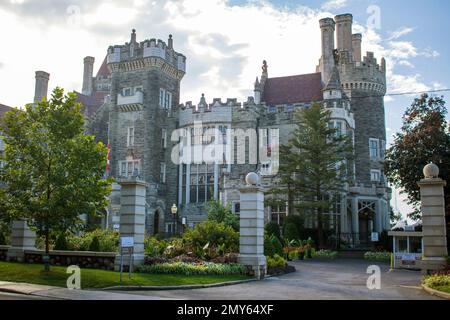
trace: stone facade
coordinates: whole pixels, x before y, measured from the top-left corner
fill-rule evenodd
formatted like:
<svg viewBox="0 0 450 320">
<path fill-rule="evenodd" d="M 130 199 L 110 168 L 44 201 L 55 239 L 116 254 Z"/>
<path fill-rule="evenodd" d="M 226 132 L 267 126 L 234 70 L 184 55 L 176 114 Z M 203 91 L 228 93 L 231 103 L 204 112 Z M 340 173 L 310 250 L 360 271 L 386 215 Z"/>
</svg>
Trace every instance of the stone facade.
<svg viewBox="0 0 450 320">
<path fill-rule="evenodd" d="M 262 175 L 262 185 L 268 187 L 277 183 L 276 171 L 279 164 L 273 156 L 276 145 L 271 146 L 270 156 L 263 144 L 279 140 L 280 145 L 286 143 L 295 127 L 293 112 L 298 109 L 310 107 L 314 103 L 321 103 L 332 112 L 333 124 L 343 133 L 353 136 L 356 162 L 348 163 L 355 180 L 343 194 L 335 212 L 341 233 L 346 233 L 355 242 L 364 241 L 373 230 L 379 232 L 390 229 L 389 212 L 390 191 L 384 178 L 383 167 L 386 139 L 384 105 L 383 99 L 386 91 L 386 67 L 384 58 L 379 64 L 371 51 L 362 57 L 361 49 L 362 35 L 352 33 L 352 15 L 346 14 L 331 18 L 322 19 L 319 25 L 322 32 L 322 54 L 315 74 L 269 78 L 267 61 L 264 61 L 261 75 L 254 84 L 254 96 L 243 102 L 232 99 L 225 101 L 215 99 L 209 104 L 204 94 L 196 105 L 191 102 L 180 104 L 180 83 L 185 73 L 186 58 L 174 50 L 172 36 L 166 42 L 154 39 L 137 42 L 134 29 L 129 43 L 109 47 L 105 63 L 101 68 L 103 76 L 93 79 L 92 97 L 99 85 L 109 89 L 108 94 L 95 110 L 87 115 L 87 130 L 110 147 L 110 175 L 119 178 L 129 177 L 136 169 L 140 178 L 148 184 L 146 195 L 146 233 L 168 235 L 181 228 L 181 219 L 185 217 L 186 227 L 191 227 L 206 218 L 204 204 L 207 200 L 216 199 L 232 205 L 233 212 L 240 212 L 239 190 L 247 173 L 253 171 Z M 210 164 L 174 164 L 171 160 L 172 148 L 180 142 L 170 137 L 176 128 L 193 134 L 193 141 L 199 137 L 200 145 L 205 143 L 208 128 L 218 130 L 225 138 L 231 162 Z M 281 223 L 287 207 L 265 207 L 265 221 L 276 219 Z M 113 194 L 107 226 L 116 225 L 119 206 L 118 196 Z M 83 92 L 89 94 L 92 60 L 88 58 L 85 62 L 85 83 Z M 242 129 L 236 137 L 226 136 L 227 129 Z M 178 206 L 178 223 L 170 209 L 173 204 Z M 256 135 L 258 143 L 250 143 L 252 135 Z M 338 39 L 335 47 L 335 32 Z"/>
</svg>

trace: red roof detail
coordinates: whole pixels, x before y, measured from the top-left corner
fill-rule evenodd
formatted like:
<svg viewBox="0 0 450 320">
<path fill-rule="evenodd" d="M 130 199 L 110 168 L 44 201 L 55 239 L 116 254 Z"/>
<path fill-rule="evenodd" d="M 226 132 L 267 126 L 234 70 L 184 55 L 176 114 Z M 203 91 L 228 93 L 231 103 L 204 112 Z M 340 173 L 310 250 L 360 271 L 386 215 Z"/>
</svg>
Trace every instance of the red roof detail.
<svg viewBox="0 0 450 320">
<path fill-rule="evenodd" d="M 263 97 L 262 101 L 269 105 L 274 105 L 296 103 L 301 103 L 319 101 L 323 99 L 321 77 L 321 73 L 308 74 L 273 78 L 268 78 L 265 84 Z"/>
<path fill-rule="evenodd" d="M 104 96 L 108 94 L 109 93 L 101 92 L 96 92 L 95 91 L 94 96 L 88 96 L 81 93 L 74 91 L 77 95 L 77 102 L 81 103 L 84 107 L 84 111 L 85 115 L 90 116 L 91 116 L 103 105 L 104 101 Z"/>
<path fill-rule="evenodd" d="M 0 119 L 4 116 L 6 112 L 11 111 L 13 108 L 10 107 L 5 105 L 0 104 Z"/>
<path fill-rule="evenodd" d="M 107 66 L 107 60 L 106 55 L 105 57 L 102 64 L 97 73 L 96 77 L 102 76 L 103 77 L 107 77 L 111 75 L 110 71 Z"/>
</svg>

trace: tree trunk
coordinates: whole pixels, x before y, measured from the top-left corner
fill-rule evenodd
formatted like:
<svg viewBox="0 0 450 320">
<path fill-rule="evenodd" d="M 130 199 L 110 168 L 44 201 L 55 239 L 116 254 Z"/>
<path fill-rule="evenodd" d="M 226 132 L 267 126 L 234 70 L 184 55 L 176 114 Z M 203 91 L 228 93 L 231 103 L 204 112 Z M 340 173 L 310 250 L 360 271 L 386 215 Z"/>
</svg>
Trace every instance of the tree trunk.
<svg viewBox="0 0 450 320">
<path fill-rule="evenodd" d="M 44 271 L 49 272 L 50 270 L 50 265 L 49 248 L 49 232 L 50 231 L 46 230 L 45 235 L 45 249 L 44 266 Z"/>
</svg>

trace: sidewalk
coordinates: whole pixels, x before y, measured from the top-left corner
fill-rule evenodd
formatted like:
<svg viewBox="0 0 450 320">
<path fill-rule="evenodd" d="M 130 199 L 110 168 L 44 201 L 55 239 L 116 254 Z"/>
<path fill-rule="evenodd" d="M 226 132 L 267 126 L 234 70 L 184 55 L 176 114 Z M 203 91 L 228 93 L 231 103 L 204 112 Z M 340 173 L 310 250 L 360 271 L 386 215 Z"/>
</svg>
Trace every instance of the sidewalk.
<svg viewBox="0 0 450 320">
<path fill-rule="evenodd" d="M 103 291 L 87 290 L 70 290 L 66 288 L 48 286 L 24 283 L 19 283 L 0 281 L 0 292 L 4 292 L 28 295 L 43 297 L 58 300 L 161 300 L 165 298 L 140 295 L 120 293 L 115 293 Z"/>
</svg>

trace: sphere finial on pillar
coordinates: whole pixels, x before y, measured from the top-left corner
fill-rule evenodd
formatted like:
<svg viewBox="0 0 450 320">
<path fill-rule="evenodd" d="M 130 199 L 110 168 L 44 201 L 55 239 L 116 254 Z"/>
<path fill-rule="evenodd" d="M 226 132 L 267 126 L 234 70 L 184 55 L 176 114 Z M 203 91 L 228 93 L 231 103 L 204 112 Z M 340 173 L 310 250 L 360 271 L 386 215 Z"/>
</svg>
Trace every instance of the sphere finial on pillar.
<svg viewBox="0 0 450 320">
<path fill-rule="evenodd" d="M 433 178 L 438 178 L 439 174 L 439 169 L 437 165 L 432 162 L 428 163 L 423 169 L 423 171 L 424 177 L 428 179 Z"/>
<path fill-rule="evenodd" d="M 247 185 L 258 185 L 260 180 L 258 174 L 254 173 L 256 172 L 251 172 L 249 173 L 248 173 L 245 179 Z"/>
</svg>

